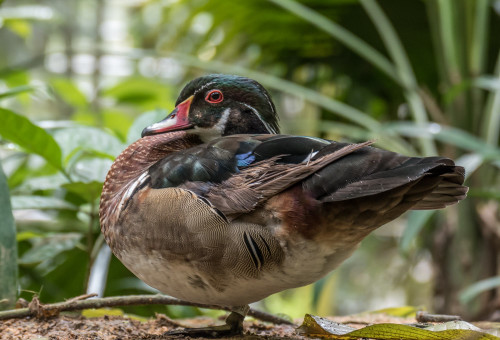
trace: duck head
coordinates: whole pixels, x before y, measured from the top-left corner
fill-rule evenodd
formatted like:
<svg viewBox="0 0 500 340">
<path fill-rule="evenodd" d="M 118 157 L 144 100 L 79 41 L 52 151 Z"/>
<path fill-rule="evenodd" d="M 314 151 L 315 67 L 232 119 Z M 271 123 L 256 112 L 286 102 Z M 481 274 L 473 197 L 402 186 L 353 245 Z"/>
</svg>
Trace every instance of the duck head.
<svg viewBox="0 0 500 340">
<path fill-rule="evenodd" d="M 234 75 L 214 74 L 195 79 L 187 84 L 181 92 L 177 100 L 175 109 L 163 120 L 145 128 L 142 133 L 143 138 L 145 136 L 180 130 L 186 130 L 187 133 L 196 134 L 205 142 L 222 136 L 238 134 L 270 134 L 279 133 L 279 129 L 275 107 L 269 94 L 262 85 L 251 79 Z"/>
</svg>

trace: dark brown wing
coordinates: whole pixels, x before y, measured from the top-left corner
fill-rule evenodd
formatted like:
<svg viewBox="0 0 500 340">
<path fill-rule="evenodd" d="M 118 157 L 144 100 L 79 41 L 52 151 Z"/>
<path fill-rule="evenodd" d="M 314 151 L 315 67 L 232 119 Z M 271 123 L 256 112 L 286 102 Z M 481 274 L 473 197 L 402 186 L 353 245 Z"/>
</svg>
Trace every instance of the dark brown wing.
<svg viewBox="0 0 500 340">
<path fill-rule="evenodd" d="M 172 154 L 152 166 L 149 171 L 153 188 L 177 187 L 190 190 L 209 201 L 211 205 L 224 214 L 238 214 L 252 211 L 257 206 L 275 195 L 300 182 L 302 189 L 313 199 L 323 203 L 343 202 L 366 197 L 377 197 L 386 192 L 401 192 L 410 207 L 414 209 L 436 209 L 455 203 L 464 198 L 468 188 L 462 186 L 464 179 L 464 169 L 454 164 L 452 160 L 440 157 L 429 157 L 425 158 L 409 157 L 368 146 L 371 142 L 356 144 L 341 143 L 308 137 L 277 135 L 235 135 L 222 138 Z"/>
</svg>

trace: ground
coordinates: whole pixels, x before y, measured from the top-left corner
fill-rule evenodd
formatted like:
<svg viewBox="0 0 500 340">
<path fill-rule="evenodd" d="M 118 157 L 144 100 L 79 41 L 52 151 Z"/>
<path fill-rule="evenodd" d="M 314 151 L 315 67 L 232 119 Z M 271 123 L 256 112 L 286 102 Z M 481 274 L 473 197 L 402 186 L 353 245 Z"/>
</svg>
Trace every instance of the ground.
<svg viewBox="0 0 500 340">
<path fill-rule="evenodd" d="M 62 339 L 122 340 L 135 339 L 163 339 L 174 338 L 164 336 L 163 334 L 182 325 L 190 327 L 200 327 L 216 323 L 220 323 L 224 321 L 207 318 L 186 319 L 174 321 L 159 313 L 155 318 L 144 322 L 121 316 L 107 316 L 95 318 L 87 318 L 77 315 L 62 315 L 45 320 L 39 320 L 35 318 L 31 318 L 0 320 L 0 339 L 4 340 L 17 339 L 57 340 Z M 307 339 L 295 333 L 295 327 L 287 325 L 274 325 L 249 319 L 245 323 L 245 334 L 236 338 L 243 339 Z M 354 327 L 360 327 L 373 323 L 389 322 L 394 323 L 414 323 L 416 319 L 393 318 L 382 315 L 360 315 L 362 316 L 338 317 L 331 319 L 338 322 L 344 322 Z M 300 324 L 302 320 L 296 320 L 296 325 Z"/>
</svg>

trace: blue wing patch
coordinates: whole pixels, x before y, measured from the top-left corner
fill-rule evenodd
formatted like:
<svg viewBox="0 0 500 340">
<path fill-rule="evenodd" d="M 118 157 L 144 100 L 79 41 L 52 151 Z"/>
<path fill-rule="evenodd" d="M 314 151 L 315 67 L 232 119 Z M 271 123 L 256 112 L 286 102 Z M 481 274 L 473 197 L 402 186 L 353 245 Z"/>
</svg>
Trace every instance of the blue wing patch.
<svg viewBox="0 0 500 340">
<path fill-rule="evenodd" d="M 251 163 L 255 161 L 255 156 L 252 151 L 242 154 L 237 154 L 235 157 L 237 161 L 237 165 L 238 167 L 242 167 L 250 165 Z"/>
</svg>

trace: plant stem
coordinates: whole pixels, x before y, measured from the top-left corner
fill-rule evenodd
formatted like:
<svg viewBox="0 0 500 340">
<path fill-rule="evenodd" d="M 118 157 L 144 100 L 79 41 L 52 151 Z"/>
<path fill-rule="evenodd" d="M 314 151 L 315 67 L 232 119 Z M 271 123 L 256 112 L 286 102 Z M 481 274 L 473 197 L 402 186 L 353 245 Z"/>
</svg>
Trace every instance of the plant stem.
<svg viewBox="0 0 500 340">
<path fill-rule="evenodd" d="M 121 306 L 142 305 L 153 305 L 157 304 L 166 305 L 177 305 L 190 306 L 202 308 L 231 311 L 231 308 L 212 305 L 207 305 L 185 301 L 163 295 L 142 295 L 120 296 L 101 298 L 94 298 L 87 300 L 82 300 L 78 298 L 74 298 L 64 302 L 42 305 L 36 296 L 31 302 L 28 308 L 22 308 L 0 312 L 0 320 L 14 318 L 21 318 L 29 316 L 34 316 L 41 318 L 53 316 L 63 311 L 73 311 L 94 308 L 100 308 Z M 293 325 L 293 323 L 287 320 L 274 315 L 250 308 L 247 315 L 263 321 L 271 322 L 277 324 L 286 324 Z M 83 297 L 89 297 L 88 295 Z"/>
<path fill-rule="evenodd" d="M 487 143 L 493 146 L 497 146 L 499 142 L 500 126 L 500 88 L 497 88 L 489 94 L 489 95 L 486 107 L 486 113 L 483 122 L 483 135 Z M 500 52 L 497 58 L 495 70 L 495 74 L 500 84 Z"/>
</svg>

